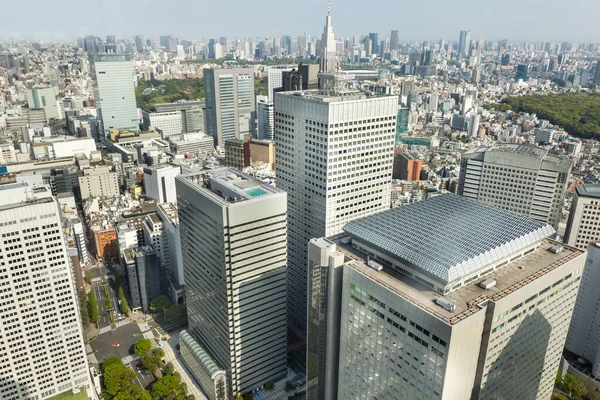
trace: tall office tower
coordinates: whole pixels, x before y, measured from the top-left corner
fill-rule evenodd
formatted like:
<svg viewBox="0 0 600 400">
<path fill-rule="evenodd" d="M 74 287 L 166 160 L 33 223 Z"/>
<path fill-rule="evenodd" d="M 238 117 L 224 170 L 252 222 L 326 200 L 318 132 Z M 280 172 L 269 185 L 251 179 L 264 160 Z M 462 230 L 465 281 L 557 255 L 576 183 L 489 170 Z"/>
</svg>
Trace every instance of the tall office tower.
<svg viewBox="0 0 600 400">
<path fill-rule="evenodd" d="M 478 148 L 467 151 L 462 156 L 459 180 L 458 194 L 471 198 L 548 223 L 557 228 L 560 221 L 564 198 L 572 165 L 569 159 L 549 154 L 547 150 L 533 146 L 506 144 L 499 144 L 488 148 Z"/>
<path fill-rule="evenodd" d="M 528 65 L 522 64 L 521 64 L 517 66 L 517 72 L 516 70 L 515 80 L 520 80 L 526 81 L 528 77 Z"/>
<path fill-rule="evenodd" d="M 163 294 L 161 290 L 161 283 L 163 283 L 163 277 L 160 271 L 158 254 L 154 247 L 145 245 L 137 248 L 127 248 L 121 252 L 121 264 L 125 270 L 131 302 L 130 305 L 132 310 L 141 310 L 148 313 L 151 300 Z"/>
<path fill-rule="evenodd" d="M 204 69 L 204 85 L 206 93 L 206 118 L 207 133 L 214 138 L 216 146 L 223 147 L 225 139 L 243 139 L 245 135 L 253 135 L 255 131 L 255 108 L 254 75 L 252 68 L 234 68 L 230 69 Z"/>
<path fill-rule="evenodd" d="M 283 76 L 284 72 L 289 72 L 293 70 L 293 68 L 285 66 L 278 67 L 272 67 L 267 70 L 268 78 L 268 98 L 271 103 L 274 99 L 274 92 L 278 89 L 283 89 Z"/>
<path fill-rule="evenodd" d="M 144 45 L 145 45 L 144 36 L 142 35 L 136 35 L 134 39 L 136 50 L 139 53 L 143 53 Z"/>
<path fill-rule="evenodd" d="M 178 165 L 163 164 L 159 164 L 143 168 L 144 176 L 143 180 L 145 191 L 147 196 L 153 199 L 158 203 L 162 203 L 166 202 L 175 203 L 177 202 L 175 188 L 175 177 L 181 174 L 181 169 Z"/>
<path fill-rule="evenodd" d="M 258 139 L 273 140 L 274 130 L 274 107 L 273 102 L 269 100 L 267 96 L 257 96 L 257 121 L 258 125 L 257 134 Z"/>
<path fill-rule="evenodd" d="M 276 93 L 275 109 L 276 172 L 278 179 L 277 186 L 288 193 L 289 229 L 288 296 L 288 316 L 303 332 L 306 319 L 306 245 L 311 238 L 332 235 L 340 232 L 343 225 L 353 219 L 389 208 L 398 96 L 368 97 L 357 93 L 344 95 L 326 95 L 317 91 L 307 91 L 298 96 L 298 92 Z"/>
<path fill-rule="evenodd" d="M 462 57 L 467 56 L 470 48 L 471 36 L 471 35 L 470 31 L 461 31 L 460 34 L 459 42 L 458 47 L 458 53 L 460 57 Z"/>
<path fill-rule="evenodd" d="M 344 228 L 344 233 L 328 239 L 313 239 L 309 246 L 309 321 L 307 385 L 308 399 L 357 399 L 361 398 L 394 399 L 547 399 L 551 396 L 577 293 L 585 258 L 585 252 L 548 239 L 556 231 L 547 224 L 470 199 L 450 194 L 446 194 L 350 222 Z"/>
<path fill-rule="evenodd" d="M 206 105 L 204 101 L 180 101 L 173 103 L 168 103 L 154 104 L 153 107 L 156 111 L 151 113 L 143 112 L 143 124 L 145 130 L 151 126 L 160 130 L 163 139 L 173 136 L 179 135 L 183 132 L 186 133 L 191 132 L 206 131 L 204 114 Z"/>
<path fill-rule="evenodd" d="M 575 193 L 573 199 L 565 233 L 564 242 L 570 245 L 582 249 L 586 249 L 590 243 L 600 242 L 600 231 L 597 230 L 600 219 L 600 185 L 598 184 L 578 184 L 575 189 Z"/>
<path fill-rule="evenodd" d="M 258 182 L 234 169 L 222 168 L 210 172 L 176 177 L 188 320 L 188 331 L 198 345 L 220 369 L 227 371 L 229 378 L 229 399 L 233 394 L 245 393 L 270 381 L 276 381 L 287 375 L 286 276 L 287 252 L 287 196 L 282 190 Z"/>
<path fill-rule="evenodd" d="M 120 54 L 91 54 L 90 59 L 91 72 L 93 77 L 94 95 L 99 119 L 101 120 L 104 138 L 108 137 L 109 131 L 115 129 L 122 130 L 139 131 L 138 115 L 135 96 L 132 64 L 130 55 Z"/>
<path fill-rule="evenodd" d="M 46 399 L 57 394 L 78 389 L 82 387 L 91 388 L 73 276 L 61 219 L 61 209 L 48 188 L 23 182 L 0 186 L 0 229 L 1 239 L 0 286 L 2 294 L 2 306 L 0 310 L 0 382 L 0 397 L 4 400 Z"/>
<path fill-rule="evenodd" d="M 597 378 L 600 377 L 600 319 L 597 313 L 600 303 L 600 293 L 597 289 L 597 285 L 600 279 L 600 244 L 595 242 L 588 245 L 587 250 L 587 257 L 585 267 L 581 278 L 581 282 L 565 346 L 565 349 L 575 354 L 577 358 L 582 357 L 590 363 L 592 368 L 592 375 Z"/>
<path fill-rule="evenodd" d="M 379 50 L 379 44 L 378 37 L 378 33 L 369 33 L 368 39 L 369 38 L 372 42 L 372 53 L 374 54 L 378 54 Z"/>
<path fill-rule="evenodd" d="M 395 30 L 392 30 L 390 36 L 390 51 L 393 50 L 398 50 L 399 44 L 399 31 Z"/>
<path fill-rule="evenodd" d="M 600 59 L 596 64 L 596 69 L 594 79 L 594 84 L 599 85 L 600 85 Z"/>
<path fill-rule="evenodd" d="M 337 57 L 335 39 L 331 22 L 331 18 L 329 6 L 328 7 L 328 13 L 326 19 L 326 24 L 322 36 L 318 53 L 318 57 L 320 58 L 320 73 L 335 73 L 338 68 L 338 61 Z"/>
<path fill-rule="evenodd" d="M 179 224 L 178 211 L 175 205 L 171 203 L 162 203 L 157 206 L 157 213 L 162 222 L 164 232 L 166 233 L 166 244 L 162 244 L 168 248 L 168 266 L 167 270 L 169 285 L 169 295 L 174 303 L 179 304 L 183 303 L 183 290 L 184 280 L 182 256 L 180 228 Z"/>
</svg>

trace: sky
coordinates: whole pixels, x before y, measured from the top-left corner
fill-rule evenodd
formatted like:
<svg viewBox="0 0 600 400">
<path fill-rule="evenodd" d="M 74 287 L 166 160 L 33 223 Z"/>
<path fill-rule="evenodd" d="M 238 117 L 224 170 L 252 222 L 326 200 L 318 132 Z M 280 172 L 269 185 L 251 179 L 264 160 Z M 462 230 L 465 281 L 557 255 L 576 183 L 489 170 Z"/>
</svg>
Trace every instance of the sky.
<svg viewBox="0 0 600 400">
<path fill-rule="evenodd" d="M 21 39 L 56 40 L 75 38 L 90 34 L 99 36 L 112 35 L 123 38 L 141 34 L 151 38 L 169 34 L 182 39 L 196 39 L 225 36 L 229 38 L 292 35 L 321 35 L 327 11 L 327 0 L 265 0 L 259 1 L 237 0 L 66 0 L 60 1 L 28 0 L 25 8 L 19 0 L 0 0 L 0 37 Z M 471 39 L 526 41 L 575 41 L 589 43 L 600 43 L 600 31 L 597 20 L 600 10 L 600 0 L 505 0 L 494 2 L 483 0 L 430 0 L 426 1 L 394 0 L 367 1 L 363 0 L 332 0 L 331 9 L 335 37 L 348 37 L 376 32 L 384 39 L 392 29 L 399 30 L 401 42 L 408 40 L 458 40 L 460 30 L 471 30 Z"/>
</svg>

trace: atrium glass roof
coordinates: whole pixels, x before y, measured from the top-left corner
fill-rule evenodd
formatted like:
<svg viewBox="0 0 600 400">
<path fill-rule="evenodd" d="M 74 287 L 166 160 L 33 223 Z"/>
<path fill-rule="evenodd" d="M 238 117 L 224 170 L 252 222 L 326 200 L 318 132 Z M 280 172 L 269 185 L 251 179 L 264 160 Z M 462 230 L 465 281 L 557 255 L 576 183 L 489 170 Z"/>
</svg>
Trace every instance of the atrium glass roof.
<svg viewBox="0 0 600 400">
<path fill-rule="evenodd" d="M 446 194 L 349 222 L 343 229 L 357 240 L 365 242 L 390 254 L 404 263 L 420 269 L 440 280 L 447 283 L 459 280 L 554 234 L 555 230 L 550 225 L 464 197 L 452 194 Z"/>
</svg>

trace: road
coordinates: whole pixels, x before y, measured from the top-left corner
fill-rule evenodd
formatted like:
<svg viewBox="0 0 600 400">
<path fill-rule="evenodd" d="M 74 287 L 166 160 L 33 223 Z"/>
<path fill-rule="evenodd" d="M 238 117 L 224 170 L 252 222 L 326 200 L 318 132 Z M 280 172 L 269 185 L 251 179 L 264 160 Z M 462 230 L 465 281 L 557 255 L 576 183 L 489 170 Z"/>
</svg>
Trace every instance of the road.
<svg viewBox="0 0 600 400">
<path fill-rule="evenodd" d="M 95 295 L 97 300 L 99 311 L 99 328 L 101 329 L 110 325 L 110 321 L 108 316 L 108 312 L 113 312 L 113 310 L 116 310 L 115 320 L 117 320 L 118 314 L 120 313 L 120 309 L 118 305 L 116 294 L 113 288 L 112 280 L 109 280 L 110 284 L 102 284 L 102 282 L 95 282 L 92 284 Z M 110 310 L 106 308 L 105 297 L 105 287 L 108 288 L 111 307 Z"/>
</svg>

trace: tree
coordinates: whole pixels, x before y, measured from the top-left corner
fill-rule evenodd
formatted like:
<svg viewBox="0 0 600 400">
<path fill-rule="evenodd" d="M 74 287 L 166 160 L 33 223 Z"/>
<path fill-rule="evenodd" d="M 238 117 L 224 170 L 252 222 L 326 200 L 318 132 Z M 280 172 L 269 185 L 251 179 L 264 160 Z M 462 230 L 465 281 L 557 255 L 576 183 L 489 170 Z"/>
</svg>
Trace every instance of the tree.
<svg viewBox="0 0 600 400">
<path fill-rule="evenodd" d="M 576 378 L 571 374 L 567 374 L 563 376 L 563 381 L 562 390 L 566 393 L 570 395 L 571 395 L 576 382 Z"/>
<path fill-rule="evenodd" d="M 153 350 L 153 357 L 157 360 L 161 360 L 164 356 L 165 354 L 163 349 L 159 347 L 158 347 Z"/>
<path fill-rule="evenodd" d="M 94 289 L 89 292 L 88 299 L 88 308 L 90 317 L 90 321 L 95 324 L 97 324 L 99 319 L 99 313 L 97 301 L 94 293 Z"/>
<path fill-rule="evenodd" d="M 89 326 L 90 320 L 89 314 L 89 310 L 86 299 L 86 294 L 84 289 L 81 289 L 78 293 L 78 297 L 79 301 L 81 318 L 83 327 L 86 328 Z"/>
<path fill-rule="evenodd" d="M 86 270 L 85 273 L 85 282 L 89 285 L 91 285 L 92 281 L 92 272 L 90 270 Z"/>
<path fill-rule="evenodd" d="M 167 398 L 168 396 L 177 395 L 181 389 L 181 381 L 177 375 L 172 375 L 168 376 L 165 376 L 154 383 L 152 387 L 152 396 L 160 398 Z"/>
<path fill-rule="evenodd" d="M 238 393 L 236 396 L 236 400 L 243 400 L 243 399 L 242 395 Z"/>
<path fill-rule="evenodd" d="M 174 365 L 171 363 L 173 362 L 168 362 L 165 366 L 164 370 L 164 374 L 167 375 L 171 375 L 175 372 Z"/>
<path fill-rule="evenodd" d="M 585 384 L 582 380 L 576 380 L 573 386 L 572 393 L 573 397 L 577 400 L 583 400 L 587 392 L 587 388 Z"/>
<path fill-rule="evenodd" d="M 143 357 L 151 350 L 152 346 L 152 344 L 151 340 L 144 338 L 138 340 L 136 344 L 134 346 L 134 351 L 138 356 Z"/>
<path fill-rule="evenodd" d="M 136 376 L 134 371 L 127 367 L 119 359 L 119 363 L 115 362 L 111 362 L 107 366 L 105 362 L 103 365 L 104 372 L 103 379 L 105 390 L 110 396 L 115 396 L 120 392 L 129 390 L 129 386 L 134 385 L 135 376 Z"/>
<path fill-rule="evenodd" d="M 148 391 L 143 389 L 137 385 L 131 385 L 124 388 L 117 393 L 113 398 L 113 400 L 151 400 L 151 396 Z"/>
<path fill-rule="evenodd" d="M 118 297 L 121 302 L 121 309 L 124 314 L 129 314 L 130 310 L 124 291 L 123 287 L 119 284 L 118 291 Z"/>
<path fill-rule="evenodd" d="M 151 312 L 162 312 L 167 309 L 171 306 L 171 302 L 169 300 L 168 296 L 164 295 L 162 295 L 158 297 L 151 301 L 150 306 L 149 308 Z"/>
<path fill-rule="evenodd" d="M 551 400 L 570 400 L 567 397 L 559 393 L 553 393 L 552 396 Z"/>
</svg>

